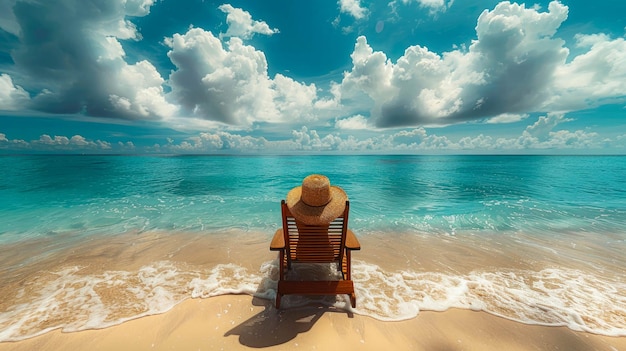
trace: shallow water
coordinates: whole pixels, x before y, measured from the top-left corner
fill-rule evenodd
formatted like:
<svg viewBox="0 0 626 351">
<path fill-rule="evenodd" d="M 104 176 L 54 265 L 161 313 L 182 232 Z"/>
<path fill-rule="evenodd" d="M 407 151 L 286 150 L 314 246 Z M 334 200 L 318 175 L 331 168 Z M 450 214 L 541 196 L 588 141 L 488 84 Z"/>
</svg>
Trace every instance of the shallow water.
<svg viewBox="0 0 626 351">
<path fill-rule="evenodd" d="M 161 313 L 187 298 L 204 298 L 221 294 L 244 293 L 272 299 L 275 293 L 276 263 L 267 246 L 280 219 L 279 200 L 308 173 L 318 172 L 328 175 L 332 183 L 343 187 L 351 199 L 351 227 L 359 236 L 364 250 L 355 254 L 354 277 L 359 301 L 355 312 L 388 321 L 413 318 L 422 310 L 443 310 L 453 307 L 485 311 L 525 323 L 568 326 L 572 329 L 608 335 L 626 335 L 626 254 L 626 193 L 621 183 L 626 170 L 626 157 L 498 156 L 419 157 L 415 156 L 207 157 L 26 156 L 0 156 L 0 165 L 5 171 L 0 193 L 0 341 L 17 340 L 58 328 L 70 331 L 105 327 L 145 315 Z M 310 298 L 286 297 L 286 307 L 311 303 Z M 313 301 L 348 308 L 343 298 Z"/>
</svg>

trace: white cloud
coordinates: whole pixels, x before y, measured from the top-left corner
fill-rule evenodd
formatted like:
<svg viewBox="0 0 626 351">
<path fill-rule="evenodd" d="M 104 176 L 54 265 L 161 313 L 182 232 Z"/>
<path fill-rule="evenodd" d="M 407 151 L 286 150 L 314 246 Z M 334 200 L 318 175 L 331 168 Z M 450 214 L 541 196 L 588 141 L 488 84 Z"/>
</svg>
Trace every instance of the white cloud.
<svg viewBox="0 0 626 351">
<path fill-rule="evenodd" d="M 414 145 L 422 144 L 421 143 L 428 138 L 427 132 L 424 128 L 420 127 L 412 130 L 403 130 L 396 133 L 392 135 L 392 138 L 397 144 Z"/>
<path fill-rule="evenodd" d="M 19 44 L 12 53 L 16 71 L 20 71 L 21 85 L 27 90 L 37 92 L 30 102 L 28 108 L 51 113 L 76 114 L 83 113 L 94 116 L 134 119 L 152 119 L 171 116 L 177 108 L 164 100 L 163 86 L 164 80 L 150 62 L 144 60 L 130 65 L 125 60 L 125 53 L 119 40 L 130 39 L 139 40 L 141 36 L 136 27 L 128 18 L 134 16 L 146 16 L 155 0 L 113 0 L 105 2 L 93 0 L 61 0 L 52 2 L 17 1 L 12 8 L 12 14 L 20 25 L 18 36 Z M 45 32 L 46 36 L 24 35 L 32 32 Z"/>
<path fill-rule="evenodd" d="M 124 4 L 126 14 L 130 16 L 135 16 L 142 17 L 148 15 L 150 11 L 151 6 L 155 3 L 155 0 L 126 0 Z"/>
<path fill-rule="evenodd" d="M 171 104 L 165 100 L 163 85 L 164 81 L 153 65 L 147 61 L 144 60 L 132 65 L 121 63 L 116 79 L 119 84 L 111 86 L 109 98 L 112 104 L 116 107 L 117 111 L 130 116 L 137 116 L 142 119 L 153 119 L 156 117 L 169 117 L 174 115 L 177 111 L 177 106 Z M 117 105 L 116 101 L 121 101 L 126 100 L 128 104 Z"/>
<path fill-rule="evenodd" d="M 29 94 L 20 86 L 14 85 L 11 77 L 7 74 L 0 74 L 0 110 L 18 110 L 25 107 L 30 98 Z"/>
<path fill-rule="evenodd" d="M 533 124 L 528 126 L 524 132 L 525 136 L 527 134 L 540 140 L 546 140 L 550 135 L 550 133 L 558 124 L 571 121 L 570 119 L 566 119 L 563 114 L 555 113 L 551 113 L 544 116 L 539 117 L 537 121 Z"/>
<path fill-rule="evenodd" d="M 486 136 L 482 134 L 477 135 L 479 136 L 473 137 L 464 137 L 459 140 L 458 144 L 458 148 L 462 150 L 492 150 L 498 148 L 496 144 L 491 136 Z"/>
<path fill-rule="evenodd" d="M 43 134 L 45 135 L 41 135 L 39 140 L 33 142 L 46 145 L 65 145 L 69 144 L 69 140 L 67 137 L 63 136 L 56 136 L 52 139 L 49 135 Z"/>
<path fill-rule="evenodd" d="M 598 138 L 598 134 L 594 132 L 587 132 L 580 130 L 575 131 L 563 130 L 555 130 L 557 125 L 571 121 L 571 119 L 567 118 L 561 113 L 550 113 L 545 116 L 541 116 L 534 124 L 530 125 L 525 129 L 520 137 L 515 140 L 511 140 L 502 147 L 507 148 L 542 149 L 574 149 L 586 147 L 599 148 L 602 143 Z"/>
<path fill-rule="evenodd" d="M 28 141 L 17 139 L 8 139 L 5 133 L 0 133 L 0 150 L 35 152 L 90 152 L 97 153 L 110 152 L 114 150 L 117 152 L 131 152 L 135 150 L 134 144 L 130 141 L 125 143 L 119 142 L 114 147 L 111 142 L 100 140 L 91 140 L 79 135 L 75 135 L 70 137 L 59 135 L 52 137 L 47 134 L 43 134 L 37 140 Z"/>
<path fill-rule="evenodd" d="M 451 124 L 479 120 L 489 123 L 511 123 L 527 119 L 531 112 L 567 111 L 626 101 L 626 41 L 603 34 L 576 36 L 578 57 L 570 57 L 564 41 L 554 36 L 568 14 L 568 8 L 559 2 L 551 2 L 547 11 L 504 1 L 481 14 L 476 24 L 476 39 L 467 47 L 462 45 L 449 52 L 437 53 L 419 45 L 409 46 L 394 63 L 384 52 L 374 50 L 365 36 L 358 37 L 351 55 L 352 65 L 340 83 L 331 82 L 329 91 L 293 79 L 285 74 L 270 76 L 265 53 L 243 41 L 257 34 L 271 35 L 279 32 L 262 21 L 253 20 L 251 14 L 226 3 L 219 8 L 226 16 L 228 31 L 219 35 L 196 27 L 165 40 L 170 49 L 167 55 L 176 67 L 166 81 L 147 59 L 129 64 L 121 40 L 141 40 L 139 29 L 131 22 L 132 16 L 146 16 L 155 0 L 111 0 L 105 4 L 97 0 L 42 2 L 6 0 L 0 3 L 0 27 L 17 35 L 20 42 L 13 52 L 16 75 L 0 74 L 0 109 L 13 110 L 32 108 L 46 112 L 147 120 L 160 120 L 177 129 L 213 131 L 190 138 L 179 144 L 173 143 L 158 146 L 162 150 L 222 150 L 227 149 L 324 151 L 423 150 L 521 149 L 595 145 L 598 135 L 588 131 L 557 130 L 567 121 L 563 114 L 548 113 L 514 139 L 482 135 L 455 140 L 427 132 L 422 126 Z M 44 136 L 26 145 L 107 148 L 135 146 L 76 138 Z M 286 130 L 296 128 L 288 139 L 272 141 L 236 134 L 236 128 L 252 128 L 265 123 L 284 124 Z M 367 9 L 357 0 L 340 0 L 340 10 L 357 18 L 367 16 Z M 444 11 L 452 5 L 452 0 L 412 0 L 433 13 Z M 370 138 L 358 138 L 358 130 L 405 127 L 412 129 Z M 23 31 L 43 30 L 48 34 L 46 43 L 36 36 L 22 36 Z M 333 125 L 340 132 L 350 131 L 350 136 L 334 133 L 321 134 Z M 3 136 L 4 146 L 12 141 Z M 43 15 L 51 21 L 41 21 Z M 89 7 L 99 11 L 85 11 Z"/>
<path fill-rule="evenodd" d="M 395 64 L 382 52 L 373 50 L 364 36 L 358 37 L 352 57 L 353 68 L 345 73 L 342 83 L 342 98 L 352 99 L 363 94 L 370 99 L 372 120 L 377 127 L 394 127 L 436 124 L 448 124 L 504 115 L 522 115 L 529 112 L 547 110 L 550 94 L 554 92 L 555 71 L 564 64 L 569 51 L 563 47 L 564 41 L 552 37 L 560 25 L 567 17 L 568 8 L 557 2 L 551 2 L 548 12 L 540 13 L 535 9 L 527 9 L 524 5 L 502 2 L 491 11 L 485 10 L 479 18 L 476 28 L 477 38 L 467 50 L 456 50 L 439 55 L 419 45 L 408 47 Z"/>
<path fill-rule="evenodd" d="M 344 73 L 344 78 L 341 84 L 341 99 L 348 99 L 359 95 L 359 91 L 363 91 L 375 101 L 383 101 L 389 99 L 395 92 L 395 88 L 391 85 L 391 81 L 393 70 L 393 65 L 384 53 L 380 52 L 376 52 L 369 46 L 365 37 L 361 35 L 357 40 L 354 51 L 351 55 L 353 66 L 352 71 Z"/>
<path fill-rule="evenodd" d="M 233 152 L 252 152 L 265 150 L 267 142 L 263 137 L 258 138 L 231 133 L 223 131 L 218 131 L 214 132 L 204 132 L 191 137 L 179 143 L 175 143 L 170 139 L 166 145 L 159 145 L 154 149 L 158 152 L 189 153 L 220 152 L 218 151 Z"/>
<path fill-rule="evenodd" d="M 111 145 L 109 142 L 98 140 L 94 141 L 88 140 L 82 136 L 78 135 L 75 135 L 70 138 L 63 136 L 54 136 L 54 138 L 48 135 L 44 134 L 37 140 L 33 140 L 29 145 L 29 149 L 37 151 L 88 151 L 86 150 L 95 151 L 106 151 L 111 149 Z"/>
<path fill-rule="evenodd" d="M 339 129 L 358 130 L 364 130 L 369 128 L 367 118 L 361 115 L 356 115 L 351 117 L 336 120 L 335 127 Z"/>
<path fill-rule="evenodd" d="M 238 37 L 231 37 L 224 46 L 222 41 L 211 33 L 199 28 L 191 28 L 186 34 L 176 34 L 165 42 L 171 48 L 168 55 L 177 68 L 170 76 L 171 98 L 184 109 L 184 114 L 231 125 L 248 126 L 255 122 L 295 122 L 299 120 L 309 120 L 313 118 L 314 106 L 316 98 L 316 86 L 299 83 L 288 77 L 278 74 L 272 80 L 268 75 L 267 61 L 264 54 L 253 47 L 246 45 Z"/>
<path fill-rule="evenodd" d="M 19 85 L 6 76 L 0 78 L 0 98 L 4 109 L 19 109 L 28 101 L 28 108 L 49 113 L 84 114 L 89 116 L 144 120 L 159 120 L 178 129 L 195 128 L 199 129 L 214 128 L 219 123 L 235 126 L 249 126 L 256 122 L 293 123 L 317 120 L 319 111 L 338 106 L 337 99 L 317 101 L 317 89 L 314 84 L 304 84 L 280 73 L 269 78 L 266 58 L 263 52 L 243 43 L 242 38 L 249 38 L 256 34 L 270 35 L 279 32 L 262 21 L 253 20 L 249 13 L 225 3 L 218 8 L 225 13 L 229 27 L 224 41 L 207 31 L 193 27 L 183 34 L 175 34 L 164 42 L 172 48 L 167 55 L 176 67 L 166 82 L 152 63 L 146 60 L 128 64 L 121 40 L 141 40 L 141 34 L 129 18 L 147 15 L 155 0 L 111 0 L 105 4 L 95 0 L 61 0 L 57 2 L 34 3 L 27 1 L 15 2 L 16 21 L 21 24 L 25 32 L 46 31 L 45 41 L 37 36 L 19 36 L 20 43 L 13 54 L 16 72 L 21 72 Z M 27 91 L 34 92 L 33 98 L 26 102 Z M 171 89 L 166 95 L 165 88 L 168 84 Z M 49 20 L 41 21 L 43 15 Z"/>
<path fill-rule="evenodd" d="M 136 149 L 136 147 L 134 143 L 130 141 L 129 141 L 125 143 L 120 141 L 117 145 L 117 148 L 121 150 L 131 151 L 135 151 Z"/>
<path fill-rule="evenodd" d="M 291 134 L 283 139 L 268 140 L 263 136 L 246 135 L 246 132 L 237 132 L 221 130 L 199 133 L 178 141 L 168 138 L 164 144 L 156 144 L 148 148 L 135 146 L 132 141 L 111 143 L 105 140 L 90 140 L 80 135 L 75 135 L 71 137 L 43 135 L 38 139 L 28 142 L 21 140 L 12 140 L 0 132 L 0 150 L 23 150 L 29 152 L 127 152 L 186 153 L 378 153 L 457 153 L 461 152 L 478 153 L 484 152 L 521 153 L 546 152 L 587 149 L 585 150 L 621 150 L 626 140 L 625 135 L 617 136 L 613 140 L 602 137 L 594 131 L 570 130 L 561 127 L 571 120 L 563 114 L 552 113 L 541 116 L 517 135 L 506 138 L 482 134 L 475 136 L 465 136 L 455 140 L 448 136 L 436 134 L 423 127 L 401 130 L 389 134 L 381 133 L 369 137 L 350 129 L 346 135 L 339 132 L 324 132 L 304 126 L 291 130 Z M 355 120 L 360 120 L 359 116 L 354 116 Z"/>
<path fill-rule="evenodd" d="M 341 108 L 341 85 L 335 82 L 330 82 L 330 96 L 326 97 L 321 97 L 315 102 L 314 106 L 316 109 L 329 111 L 334 109 Z"/>
<path fill-rule="evenodd" d="M 550 139 L 549 145 L 553 148 L 575 148 L 579 149 L 583 148 L 596 147 L 598 142 L 597 140 L 598 134 L 594 132 L 587 132 L 579 130 L 573 132 L 566 130 L 562 130 L 550 133 L 551 141 Z"/>
<path fill-rule="evenodd" d="M 555 109 L 568 110 L 583 109 L 596 106 L 602 103 L 622 103 L 626 101 L 626 40 L 622 38 L 612 39 L 608 36 L 603 34 L 581 35 L 576 36 L 578 48 L 587 48 L 588 51 L 576 57 L 570 62 L 561 66 L 556 70 L 554 92 L 549 102 L 550 106 Z"/>
<path fill-rule="evenodd" d="M 29 144 L 25 141 L 20 139 L 8 139 L 5 133 L 0 133 L 0 150 L 8 150 L 13 151 L 22 150 L 28 148 Z"/>
<path fill-rule="evenodd" d="M 429 135 L 424 128 L 420 127 L 412 130 L 403 130 L 391 135 L 390 139 L 394 145 L 398 148 L 406 150 L 441 150 L 454 149 L 459 148 L 454 143 L 445 136 Z"/>
<path fill-rule="evenodd" d="M 518 114 L 504 113 L 502 114 L 494 117 L 487 120 L 486 122 L 492 124 L 507 123 L 511 123 L 518 122 L 525 119 L 529 117 L 529 115 L 527 114 Z"/>
<path fill-rule="evenodd" d="M 339 4 L 341 12 L 346 13 L 352 16 L 356 19 L 361 19 L 365 18 L 368 14 L 368 10 L 361 6 L 360 0 L 339 0 L 338 4 Z"/>
<path fill-rule="evenodd" d="M 239 8 L 235 8 L 229 4 L 224 4 L 218 7 L 223 12 L 227 14 L 226 20 L 229 27 L 228 27 L 227 32 L 222 35 L 225 37 L 239 37 L 243 39 L 249 39 L 255 34 L 273 35 L 274 34 L 279 33 L 279 30 L 270 28 L 268 24 L 263 21 L 259 21 L 253 20 L 250 13 Z"/>
<path fill-rule="evenodd" d="M 313 120 L 317 117 L 314 115 L 315 107 L 320 107 L 316 104 L 317 94 L 315 84 L 306 85 L 295 81 L 291 78 L 284 76 L 280 74 L 276 74 L 272 82 L 272 87 L 275 92 L 274 97 L 274 102 L 282 120 L 286 120 L 290 115 L 295 120 L 304 121 L 309 120 Z"/>
</svg>

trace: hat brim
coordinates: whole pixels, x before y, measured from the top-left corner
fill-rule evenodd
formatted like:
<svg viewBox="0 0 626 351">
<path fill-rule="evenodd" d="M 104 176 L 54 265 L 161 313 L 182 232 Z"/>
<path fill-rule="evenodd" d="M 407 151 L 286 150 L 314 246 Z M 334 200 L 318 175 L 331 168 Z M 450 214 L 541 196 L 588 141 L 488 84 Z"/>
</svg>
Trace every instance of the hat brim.
<svg viewBox="0 0 626 351">
<path fill-rule="evenodd" d="M 305 224 L 312 225 L 323 225 L 328 224 L 341 215 L 345 209 L 345 205 L 347 200 L 347 195 L 344 190 L 336 186 L 330 186 L 331 196 L 331 201 L 327 204 L 323 206 L 309 206 L 301 200 L 302 191 L 302 187 L 298 186 L 290 190 L 286 199 L 287 207 L 296 220 L 298 220 Z"/>
</svg>

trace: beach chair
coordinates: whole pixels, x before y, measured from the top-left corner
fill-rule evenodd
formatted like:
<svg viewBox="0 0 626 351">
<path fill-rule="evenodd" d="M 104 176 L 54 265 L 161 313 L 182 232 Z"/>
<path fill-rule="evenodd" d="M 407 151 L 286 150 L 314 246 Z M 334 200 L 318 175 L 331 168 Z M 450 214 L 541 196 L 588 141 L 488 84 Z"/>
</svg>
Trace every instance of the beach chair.
<svg viewBox="0 0 626 351">
<path fill-rule="evenodd" d="M 353 232 L 347 228 L 349 207 L 349 201 L 347 201 L 343 214 L 327 225 L 307 225 L 297 222 L 290 212 L 284 200 L 281 202 L 282 220 L 282 228 L 277 230 L 270 245 L 270 250 L 278 251 L 280 273 L 276 297 L 276 308 L 280 308 L 281 297 L 288 294 L 303 295 L 333 295 L 348 294 L 352 307 L 356 307 L 356 299 L 353 282 L 351 278 L 351 251 L 360 249 L 360 244 Z M 292 269 L 292 265 L 299 263 L 318 263 L 323 264 L 334 263 L 340 272 L 343 279 L 330 281 L 300 280 L 287 280 L 287 272 Z"/>
</svg>

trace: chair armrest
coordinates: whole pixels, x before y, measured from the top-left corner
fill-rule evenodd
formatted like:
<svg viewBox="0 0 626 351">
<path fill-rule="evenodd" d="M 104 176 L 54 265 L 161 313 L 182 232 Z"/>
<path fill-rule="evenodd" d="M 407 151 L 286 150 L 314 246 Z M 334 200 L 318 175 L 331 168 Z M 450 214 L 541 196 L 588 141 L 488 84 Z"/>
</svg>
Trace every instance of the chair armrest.
<svg viewBox="0 0 626 351">
<path fill-rule="evenodd" d="M 285 244 L 283 232 L 282 228 L 276 231 L 270 245 L 270 250 L 275 251 L 281 250 L 285 249 Z"/>
<path fill-rule="evenodd" d="M 360 244 L 354 233 L 349 229 L 347 229 L 346 241 L 345 244 L 347 249 L 352 250 L 359 250 L 361 249 Z"/>
</svg>

